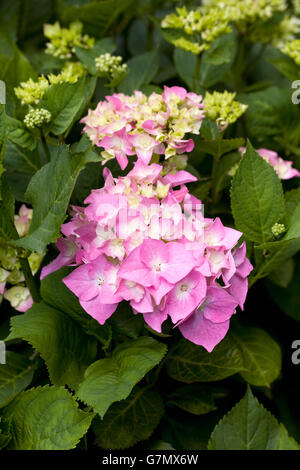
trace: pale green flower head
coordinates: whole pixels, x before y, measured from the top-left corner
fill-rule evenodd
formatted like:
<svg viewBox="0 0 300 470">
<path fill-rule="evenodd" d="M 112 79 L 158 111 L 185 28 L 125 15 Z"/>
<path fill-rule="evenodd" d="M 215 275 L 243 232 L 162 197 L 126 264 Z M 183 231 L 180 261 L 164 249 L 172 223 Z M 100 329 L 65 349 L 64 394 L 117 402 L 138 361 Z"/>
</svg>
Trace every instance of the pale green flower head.
<svg viewBox="0 0 300 470">
<path fill-rule="evenodd" d="M 227 91 L 221 92 L 215 91 L 211 93 L 207 92 L 204 99 L 206 114 L 211 120 L 216 121 L 219 127 L 223 130 L 230 124 L 236 122 L 239 117 L 247 110 L 247 105 L 241 103 L 235 100 L 236 93 L 231 93 Z"/>
<path fill-rule="evenodd" d="M 74 52 L 76 46 L 88 49 L 93 47 L 95 40 L 87 35 L 82 34 L 83 25 L 80 21 L 76 21 L 70 24 L 69 28 L 62 28 L 58 22 L 54 23 L 53 25 L 49 24 L 44 24 L 44 35 L 51 41 L 46 44 L 46 50 L 45 52 L 59 58 L 70 58 Z"/>
<path fill-rule="evenodd" d="M 175 13 L 168 15 L 162 20 L 161 25 L 162 28 L 179 29 L 183 31 L 182 37 L 176 37 L 170 41 L 175 45 L 175 46 L 193 53 L 198 54 L 205 50 L 207 50 L 213 41 L 222 34 L 230 32 L 231 30 L 229 23 L 230 19 L 228 16 L 226 11 L 218 8 L 210 8 L 206 9 L 202 7 L 196 10 L 188 11 L 186 7 L 181 8 L 177 8 Z M 190 40 L 187 36 L 191 36 Z"/>
<path fill-rule="evenodd" d="M 249 37 L 257 31 L 258 35 L 262 29 L 261 22 L 265 23 L 268 20 L 277 12 L 283 12 L 287 8 L 285 0 L 259 0 L 255 1 L 251 0 L 206 0 L 198 9 L 188 11 L 186 7 L 176 9 L 176 13 L 171 13 L 164 18 L 161 23 L 162 28 L 182 30 L 182 36 L 171 38 L 168 39 L 177 47 L 187 50 L 195 54 L 198 54 L 205 50 L 209 49 L 211 43 L 220 36 L 231 31 L 230 22 L 235 23 L 239 31 L 245 33 L 249 28 Z M 285 31 L 285 35 L 295 30 L 295 21 L 286 19 L 280 28 L 275 26 L 274 36 L 280 37 L 279 29 Z M 256 28 L 257 21 L 260 22 L 260 28 Z M 270 36 L 270 30 L 266 33 Z M 254 32 L 250 29 L 254 27 Z"/>
<path fill-rule="evenodd" d="M 56 75 L 54 74 L 50 74 L 48 75 L 48 79 L 51 85 L 53 84 L 64 83 L 75 83 L 84 75 L 85 71 L 85 67 L 79 62 L 73 62 L 67 61 L 64 65 L 62 70 L 60 74 Z"/>
<path fill-rule="evenodd" d="M 289 42 L 285 44 L 282 48 L 282 50 L 283 52 L 294 60 L 296 64 L 300 66 L 300 39 L 296 39 L 294 40 Z"/>
<path fill-rule="evenodd" d="M 35 103 L 36 105 L 42 97 L 49 86 L 48 80 L 43 75 L 38 78 L 36 82 L 31 78 L 25 82 L 21 82 L 19 87 L 16 87 L 14 90 L 17 97 L 21 100 L 22 104 L 30 104 Z"/>
<path fill-rule="evenodd" d="M 24 119 L 24 123 L 27 127 L 32 129 L 36 127 L 40 127 L 46 123 L 50 122 L 52 117 L 50 112 L 47 110 L 43 108 L 38 108 L 36 109 L 31 109 L 26 115 Z"/>
</svg>

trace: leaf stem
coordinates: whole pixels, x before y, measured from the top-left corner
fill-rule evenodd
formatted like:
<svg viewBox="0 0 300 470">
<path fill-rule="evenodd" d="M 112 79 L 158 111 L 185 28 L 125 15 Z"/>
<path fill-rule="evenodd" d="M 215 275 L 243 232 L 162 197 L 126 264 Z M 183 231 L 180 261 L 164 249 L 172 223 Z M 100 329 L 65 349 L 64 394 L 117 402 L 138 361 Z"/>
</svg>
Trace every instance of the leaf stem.
<svg viewBox="0 0 300 470">
<path fill-rule="evenodd" d="M 46 156 L 47 162 L 50 162 L 51 160 L 51 155 L 48 146 L 46 142 L 45 136 L 42 130 L 41 131 L 41 140 L 44 151 Z"/>
<path fill-rule="evenodd" d="M 40 302 L 41 299 L 38 287 L 37 286 L 36 282 L 32 274 L 29 263 L 27 258 L 21 258 L 23 257 L 19 258 L 22 270 L 23 273 L 25 278 L 26 284 L 35 303 L 36 302 Z"/>
</svg>

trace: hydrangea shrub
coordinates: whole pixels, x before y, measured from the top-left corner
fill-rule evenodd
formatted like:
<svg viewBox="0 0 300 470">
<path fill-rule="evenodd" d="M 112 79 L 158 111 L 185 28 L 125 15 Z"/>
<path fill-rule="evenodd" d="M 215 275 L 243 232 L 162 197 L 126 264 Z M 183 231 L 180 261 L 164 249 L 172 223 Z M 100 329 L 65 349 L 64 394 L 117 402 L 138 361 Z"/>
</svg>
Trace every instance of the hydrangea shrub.
<svg viewBox="0 0 300 470">
<path fill-rule="evenodd" d="M 43 0 L 39 17 L 32 8 L 23 10 L 18 2 L 4 0 L 0 6 L 0 78 L 2 82 L 0 102 L 0 341 L 7 351 L 0 363 L 0 449 L 35 450 L 103 449 L 244 450 L 299 450 L 300 435 L 295 410 L 299 389 L 297 378 L 299 327 L 300 173 L 299 104 L 297 98 L 300 74 L 299 3 L 281 0 L 200 2 L 108 0 L 104 2 L 59 2 L 55 7 Z"/>
</svg>

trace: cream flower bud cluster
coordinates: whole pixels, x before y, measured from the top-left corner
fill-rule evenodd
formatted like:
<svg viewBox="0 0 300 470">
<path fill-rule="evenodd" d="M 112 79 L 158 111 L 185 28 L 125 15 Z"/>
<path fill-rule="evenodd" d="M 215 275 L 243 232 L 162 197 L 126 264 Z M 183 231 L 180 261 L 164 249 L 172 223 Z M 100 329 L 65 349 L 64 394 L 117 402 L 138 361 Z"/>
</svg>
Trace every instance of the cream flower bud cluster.
<svg viewBox="0 0 300 470">
<path fill-rule="evenodd" d="M 51 118 L 51 113 L 47 110 L 43 108 L 39 108 L 37 109 L 32 109 L 28 112 L 24 118 L 24 123 L 28 128 L 32 129 L 36 127 L 40 127 L 44 124 L 50 122 Z"/>
</svg>

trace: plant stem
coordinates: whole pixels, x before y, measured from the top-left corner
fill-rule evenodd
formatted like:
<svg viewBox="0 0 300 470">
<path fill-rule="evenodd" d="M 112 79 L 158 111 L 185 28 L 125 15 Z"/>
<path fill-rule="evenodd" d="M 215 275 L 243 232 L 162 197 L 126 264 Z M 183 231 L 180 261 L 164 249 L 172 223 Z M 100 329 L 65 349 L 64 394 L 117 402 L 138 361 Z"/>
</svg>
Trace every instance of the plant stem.
<svg viewBox="0 0 300 470">
<path fill-rule="evenodd" d="M 195 91 L 197 89 L 197 85 L 199 78 L 200 72 L 201 60 L 201 56 L 198 54 L 196 57 L 196 61 L 193 78 L 193 87 Z"/>
<path fill-rule="evenodd" d="M 23 274 L 24 274 L 25 279 L 27 287 L 28 287 L 34 302 L 40 302 L 41 299 L 38 287 L 34 278 L 31 271 L 28 260 L 27 258 L 19 258 Z"/>
<path fill-rule="evenodd" d="M 43 131 L 41 129 L 41 140 L 46 157 L 48 163 L 51 159 L 51 155 L 47 144 L 46 141 Z"/>
</svg>

